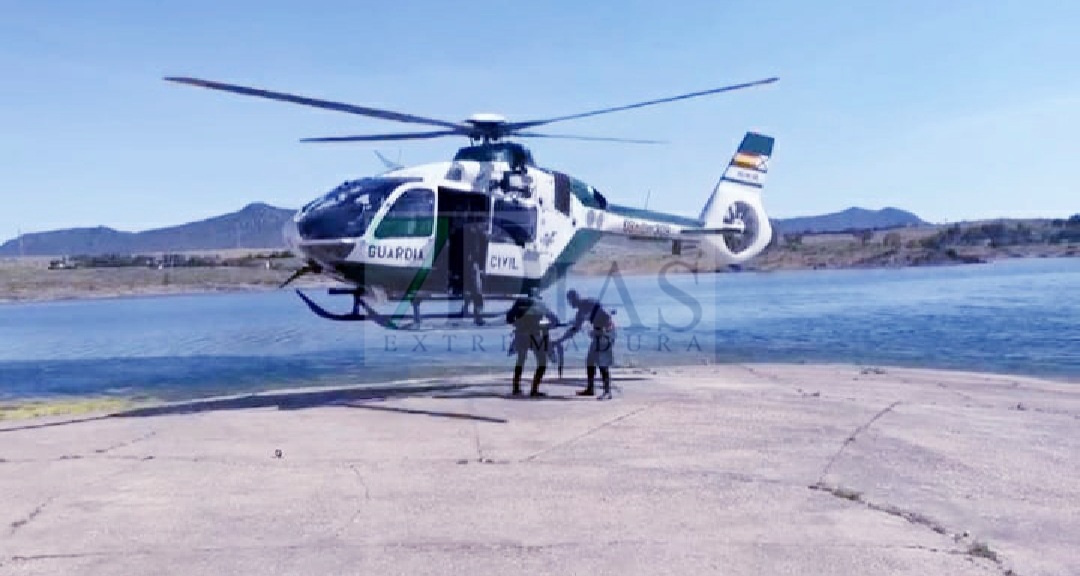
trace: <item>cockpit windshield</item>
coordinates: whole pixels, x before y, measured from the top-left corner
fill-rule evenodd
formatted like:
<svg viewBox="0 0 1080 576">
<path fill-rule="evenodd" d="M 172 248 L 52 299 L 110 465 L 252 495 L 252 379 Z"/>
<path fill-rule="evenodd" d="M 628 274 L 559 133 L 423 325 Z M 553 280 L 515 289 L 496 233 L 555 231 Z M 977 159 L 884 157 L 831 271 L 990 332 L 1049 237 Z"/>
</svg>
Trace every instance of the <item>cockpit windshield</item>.
<svg viewBox="0 0 1080 576">
<path fill-rule="evenodd" d="M 327 194 L 303 207 L 301 217 L 298 223 L 299 233 L 303 239 L 310 240 L 361 237 L 366 232 L 380 207 L 397 187 L 408 182 L 419 181 L 419 178 L 370 177 L 345 182 Z"/>
</svg>

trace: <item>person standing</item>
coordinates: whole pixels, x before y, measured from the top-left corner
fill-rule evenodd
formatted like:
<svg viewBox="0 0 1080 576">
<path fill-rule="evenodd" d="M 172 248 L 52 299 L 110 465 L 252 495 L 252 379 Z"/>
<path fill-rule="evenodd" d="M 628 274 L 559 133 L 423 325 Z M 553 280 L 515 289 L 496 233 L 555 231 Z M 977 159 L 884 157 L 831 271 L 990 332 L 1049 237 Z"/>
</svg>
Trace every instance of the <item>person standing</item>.
<svg viewBox="0 0 1080 576">
<path fill-rule="evenodd" d="M 461 237 L 463 244 L 463 273 L 462 280 L 463 288 L 462 293 L 463 301 L 462 316 L 466 316 L 471 302 L 474 321 L 476 325 L 483 325 L 483 273 L 487 242 L 486 231 L 481 228 L 482 224 L 474 223 L 464 225 Z"/>
<path fill-rule="evenodd" d="M 590 344 L 586 359 L 587 369 L 587 381 L 586 388 L 576 393 L 582 396 L 591 396 L 595 395 L 594 382 L 597 368 L 599 368 L 603 384 L 603 393 L 601 399 L 611 398 L 611 386 L 610 367 L 613 363 L 614 333 L 614 323 L 611 315 L 596 299 L 580 297 L 576 290 L 570 289 L 566 295 L 568 303 L 577 310 L 575 317 L 567 331 L 555 343 L 560 345 L 582 329 L 585 323 L 589 322 L 589 332 Z"/>
<path fill-rule="evenodd" d="M 514 368 L 512 394 L 516 396 L 522 393 L 520 383 L 528 353 L 532 351 L 537 363 L 530 392 L 531 397 L 545 396 L 538 388 L 545 373 L 550 345 L 550 329 L 558 324 L 558 318 L 534 293 L 529 296 L 518 298 L 506 314 L 507 323 L 514 326 L 513 338 L 508 354 L 516 354 L 516 362 Z"/>
</svg>

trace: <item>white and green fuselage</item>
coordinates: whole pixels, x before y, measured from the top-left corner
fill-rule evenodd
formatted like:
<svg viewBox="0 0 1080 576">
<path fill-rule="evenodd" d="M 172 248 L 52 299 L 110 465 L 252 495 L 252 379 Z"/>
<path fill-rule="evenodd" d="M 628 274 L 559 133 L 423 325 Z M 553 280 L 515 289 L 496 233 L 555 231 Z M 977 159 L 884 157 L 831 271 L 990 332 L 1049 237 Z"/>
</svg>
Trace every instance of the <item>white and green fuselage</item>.
<svg viewBox="0 0 1080 576">
<path fill-rule="evenodd" d="M 595 188 L 566 174 L 536 166 L 525 148 L 510 142 L 463 148 L 453 160 L 398 169 L 373 177 L 349 182 L 299 210 L 285 232 L 290 245 L 326 273 L 359 289 L 374 289 L 390 294 L 437 294 L 454 291 L 455 269 L 461 267 L 460 242 L 486 243 L 470 253 L 482 260 L 481 275 L 484 294 L 518 295 L 550 286 L 607 233 L 675 241 L 694 240 L 707 248 L 718 264 L 739 264 L 759 254 L 770 241 L 771 231 L 760 197 L 773 141 L 771 137 L 748 132 L 697 219 L 610 204 Z M 464 223 L 483 234 L 464 237 L 454 234 Z"/>
</svg>

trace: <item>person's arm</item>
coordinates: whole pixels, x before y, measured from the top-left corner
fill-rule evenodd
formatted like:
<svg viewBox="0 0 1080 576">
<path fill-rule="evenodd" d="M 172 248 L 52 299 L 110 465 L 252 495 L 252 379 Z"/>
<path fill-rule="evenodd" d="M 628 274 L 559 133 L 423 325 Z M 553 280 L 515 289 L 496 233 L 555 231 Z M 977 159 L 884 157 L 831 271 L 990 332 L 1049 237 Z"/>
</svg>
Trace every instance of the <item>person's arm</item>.
<svg viewBox="0 0 1080 576">
<path fill-rule="evenodd" d="M 578 309 L 574 319 L 570 327 L 566 331 L 558 340 L 558 342 L 562 342 L 571 338 L 579 331 L 583 323 L 585 316 L 583 309 Z"/>
<path fill-rule="evenodd" d="M 515 301 L 511 308 L 507 311 L 506 316 L 506 320 L 507 324 L 515 324 L 519 317 L 520 319 L 522 306 L 520 300 Z"/>
<path fill-rule="evenodd" d="M 558 317 L 554 312 L 549 309 L 547 309 L 545 313 L 546 316 L 551 323 L 551 326 L 554 327 L 558 325 L 560 321 Z"/>
</svg>

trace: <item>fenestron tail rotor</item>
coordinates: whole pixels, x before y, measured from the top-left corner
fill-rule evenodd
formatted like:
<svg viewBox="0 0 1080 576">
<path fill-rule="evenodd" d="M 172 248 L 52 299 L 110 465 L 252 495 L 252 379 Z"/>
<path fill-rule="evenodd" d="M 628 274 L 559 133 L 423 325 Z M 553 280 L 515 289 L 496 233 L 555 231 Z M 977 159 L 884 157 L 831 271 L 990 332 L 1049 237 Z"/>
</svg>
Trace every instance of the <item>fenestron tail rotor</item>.
<svg viewBox="0 0 1080 576">
<path fill-rule="evenodd" d="M 518 122 L 509 122 L 497 115 L 476 115 L 464 122 L 453 122 L 382 109 L 314 98 L 292 94 L 187 77 L 165 77 L 167 81 L 332 110 L 386 120 L 441 127 L 445 130 L 421 132 L 306 138 L 301 142 L 362 142 L 430 139 L 447 136 L 463 136 L 484 141 L 501 139 L 510 136 L 532 138 L 573 139 L 577 140 L 649 144 L 664 143 L 660 141 L 609 137 L 546 134 L 525 131 L 531 128 L 569 120 L 578 119 L 742 89 L 768 84 L 777 81 L 776 77 L 725 86 L 631 104 L 558 117 Z"/>
</svg>

